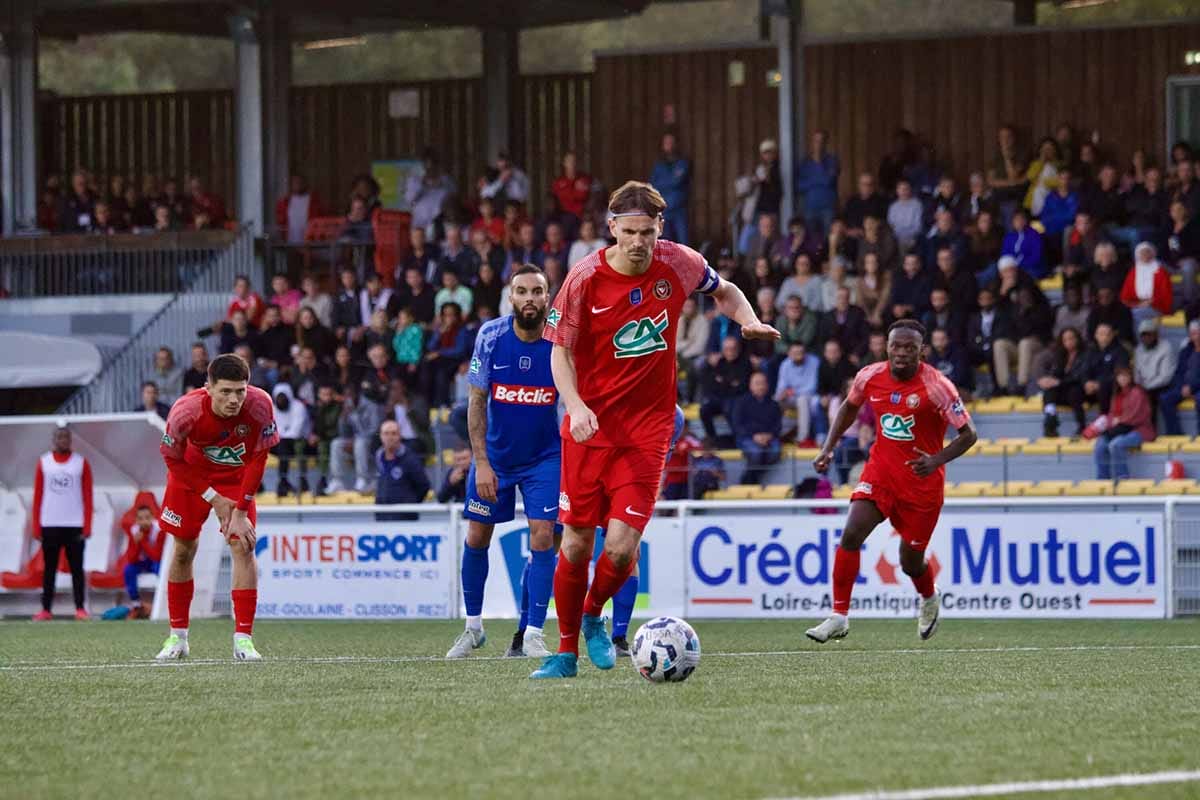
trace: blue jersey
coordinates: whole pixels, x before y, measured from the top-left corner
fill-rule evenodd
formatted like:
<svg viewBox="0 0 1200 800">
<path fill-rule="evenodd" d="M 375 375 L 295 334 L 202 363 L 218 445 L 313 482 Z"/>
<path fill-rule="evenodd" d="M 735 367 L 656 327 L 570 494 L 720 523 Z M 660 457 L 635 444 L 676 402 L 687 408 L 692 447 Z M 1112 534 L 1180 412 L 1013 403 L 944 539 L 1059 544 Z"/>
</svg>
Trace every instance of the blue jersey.
<svg viewBox="0 0 1200 800">
<path fill-rule="evenodd" d="M 557 413 L 558 398 L 551 371 L 552 342 L 544 339 L 524 343 L 515 333 L 513 315 L 507 315 L 487 322 L 478 332 L 468 374 L 468 383 L 488 393 L 487 442 L 488 459 L 496 473 L 517 471 L 550 458 L 559 458 L 561 444 Z"/>
</svg>

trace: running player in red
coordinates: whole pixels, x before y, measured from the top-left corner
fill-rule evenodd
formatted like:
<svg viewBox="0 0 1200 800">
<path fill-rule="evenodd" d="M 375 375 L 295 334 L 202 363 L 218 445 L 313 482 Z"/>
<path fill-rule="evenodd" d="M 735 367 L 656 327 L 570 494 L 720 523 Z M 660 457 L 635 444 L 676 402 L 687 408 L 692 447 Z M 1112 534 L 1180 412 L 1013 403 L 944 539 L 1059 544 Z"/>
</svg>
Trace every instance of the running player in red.
<svg viewBox="0 0 1200 800">
<path fill-rule="evenodd" d="M 174 404 L 169 414 L 160 449 L 169 471 L 160 519 L 162 529 L 176 538 L 168 572 L 167 597 L 171 631 L 156 659 L 164 662 L 188 656 L 189 611 L 193 595 L 193 566 L 199 533 L 211 510 L 215 511 L 232 557 L 232 604 L 235 620 L 234 659 L 252 661 L 262 660 L 250 639 L 257 603 L 254 523 L 256 519 L 255 495 L 261 482 L 268 453 L 279 440 L 270 396 L 260 389 L 248 386 L 249 367 L 241 357 L 228 353 L 211 361 L 205 387 L 188 392 Z"/>
<path fill-rule="evenodd" d="M 831 464 L 835 446 L 855 419 L 863 402 L 869 402 L 877 417 L 878 434 L 866 466 L 852 495 L 848 517 L 836 552 L 833 573 L 833 615 L 805 634 L 818 643 L 847 636 L 851 594 L 859 571 L 861 546 L 880 522 L 887 518 L 901 538 L 900 557 L 902 569 L 912 580 L 922 599 L 918 627 L 920 639 L 928 639 L 937 629 L 941 597 L 923 556 L 943 506 L 945 464 L 964 454 L 977 440 L 975 429 L 954 385 L 939 371 L 921 360 L 926 342 L 926 330 L 915 320 L 898 320 L 888 329 L 887 360 L 860 369 L 813 466 L 823 474 Z M 943 448 L 946 426 L 955 428 L 957 436 Z"/>
<path fill-rule="evenodd" d="M 676 330 L 682 304 L 696 290 L 712 295 L 718 311 L 737 323 L 746 339 L 778 339 L 778 331 L 760 321 L 739 288 L 720 278 L 699 253 L 681 245 L 660 239 L 666 202 L 651 185 L 630 181 L 611 194 L 609 230 L 617 243 L 573 265 L 548 315 L 544 336 L 555 344 L 551 354 L 552 377 L 568 412 L 562 425 L 562 468 L 558 517 L 565 529 L 553 583 L 560 635 L 559 653 L 547 657 L 532 678 L 566 678 L 577 674 L 578 641 L 581 625 L 592 664 L 603 670 L 615 666 L 615 650 L 601 614 L 604 604 L 621 588 L 634 569 L 643 529 L 652 516 L 674 423 L 676 396 Z M 588 577 L 596 527 L 608 529 L 589 592 Z"/>
</svg>

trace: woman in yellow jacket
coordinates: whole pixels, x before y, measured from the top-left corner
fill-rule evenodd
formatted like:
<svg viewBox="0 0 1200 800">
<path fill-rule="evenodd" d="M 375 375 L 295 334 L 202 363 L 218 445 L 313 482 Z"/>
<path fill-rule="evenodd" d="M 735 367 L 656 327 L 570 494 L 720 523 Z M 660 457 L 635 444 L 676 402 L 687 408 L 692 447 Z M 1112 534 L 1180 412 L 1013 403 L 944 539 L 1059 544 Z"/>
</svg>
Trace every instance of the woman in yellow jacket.
<svg viewBox="0 0 1200 800">
<path fill-rule="evenodd" d="M 1058 171 L 1062 164 L 1058 143 L 1052 137 L 1046 137 L 1039 144 L 1037 157 L 1032 161 L 1026 173 L 1029 186 L 1024 202 L 1025 207 L 1035 216 L 1040 215 L 1045 199 L 1058 185 Z"/>
</svg>

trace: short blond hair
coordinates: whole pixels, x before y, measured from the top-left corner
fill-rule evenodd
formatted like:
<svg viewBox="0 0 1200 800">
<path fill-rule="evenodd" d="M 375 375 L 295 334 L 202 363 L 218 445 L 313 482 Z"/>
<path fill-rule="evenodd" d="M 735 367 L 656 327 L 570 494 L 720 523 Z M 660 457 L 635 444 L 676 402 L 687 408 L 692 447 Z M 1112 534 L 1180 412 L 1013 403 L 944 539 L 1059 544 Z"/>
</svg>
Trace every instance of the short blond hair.
<svg viewBox="0 0 1200 800">
<path fill-rule="evenodd" d="M 613 214 L 624 214 L 636 212 L 643 212 L 655 219 L 667 208 L 667 204 L 660 193 L 649 183 L 630 180 L 611 193 L 607 209 Z"/>
</svg>

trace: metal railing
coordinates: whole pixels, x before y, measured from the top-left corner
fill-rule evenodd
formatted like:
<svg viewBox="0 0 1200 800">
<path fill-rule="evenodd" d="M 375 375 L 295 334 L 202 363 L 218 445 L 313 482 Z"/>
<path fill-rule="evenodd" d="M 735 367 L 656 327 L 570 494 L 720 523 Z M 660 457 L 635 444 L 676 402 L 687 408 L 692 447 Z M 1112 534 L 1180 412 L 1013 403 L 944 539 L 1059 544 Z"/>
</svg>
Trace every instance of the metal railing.
<svg viewBox="0 0 1200 800">
<path fill-rule="evenodd" d="M 170 347 L 180 363 L 186 363 L 191 343 L 196 340 L 196 331 L 223 317 L 235 278 L 239 274 L 255 272 L 254 238 L 248 230 L 242 230 L 232 237 L 222 251 L 198 266 L 197 274 L 185 290 L 178 293 L 144 325 L 112 359 L 92 382 L 76 391 L 60 409 L 59 413 L 100 413 L 130 411 L 138 402 L 141 384 L 152 370 L 155 352 L 162 346 Z"/>
<path fill-rule="evenodd" d="M 0 242 L 0 287 L 12 297 L 37 297 L 71 295 L 173 293 L 186 290 L 200 274 L 208 263 L 236 240 L 237 232 L 214 230 L 156 234 L 66 235 L 7 239 Z"/>
</svg>

